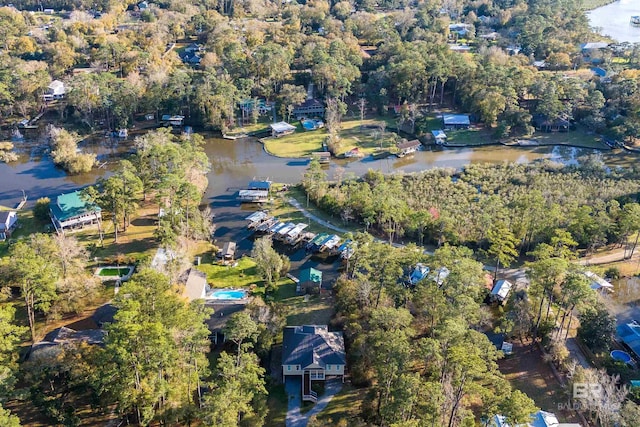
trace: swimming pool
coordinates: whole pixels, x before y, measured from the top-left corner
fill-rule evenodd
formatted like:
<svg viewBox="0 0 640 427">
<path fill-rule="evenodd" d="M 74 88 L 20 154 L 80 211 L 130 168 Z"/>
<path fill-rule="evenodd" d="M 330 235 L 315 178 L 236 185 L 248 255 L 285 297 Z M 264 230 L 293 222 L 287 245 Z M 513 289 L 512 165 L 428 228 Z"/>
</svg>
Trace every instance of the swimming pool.
<svg viewBox="0 0 640 427">
<path fill-rule="evenodd" d="M 247 294 L 247 291 L 243 290 L 223 289 L 225 290 L 219 290 L 212 292 L 210 299 L 223 300 L 240 300 L 246 298 Z"/>
<path fill-rule="evenodd" d="M 301 123 L 304 129 L 307 130 L 313 130 L 317 129 L 317 126 L 315 122 L 311 120 L 302 120 Z"/>
<path fill-rule="evenodd" d="M 617 361 L 621 361 L 625 363 L 630 363 L 631 361 L 631 357 L 627 352 L 619 350 L 612 350 L 610 354 L 612 358 L 613 359 Z"/>
</svg>

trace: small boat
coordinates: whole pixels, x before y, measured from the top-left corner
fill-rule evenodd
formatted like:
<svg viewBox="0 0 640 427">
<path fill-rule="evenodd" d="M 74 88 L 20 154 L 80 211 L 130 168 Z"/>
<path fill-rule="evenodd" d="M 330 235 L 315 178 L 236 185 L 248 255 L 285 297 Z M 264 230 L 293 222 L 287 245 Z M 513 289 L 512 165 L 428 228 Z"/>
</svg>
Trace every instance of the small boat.
<svg viewBox="0 0 640 427">
<path fill-rule="evenodd" d="M 631 16 L 630 22 L 632 25 L 636 25 L 640 26 L 640 16 L 636 15 L 637 16 Z"/>
</svg>

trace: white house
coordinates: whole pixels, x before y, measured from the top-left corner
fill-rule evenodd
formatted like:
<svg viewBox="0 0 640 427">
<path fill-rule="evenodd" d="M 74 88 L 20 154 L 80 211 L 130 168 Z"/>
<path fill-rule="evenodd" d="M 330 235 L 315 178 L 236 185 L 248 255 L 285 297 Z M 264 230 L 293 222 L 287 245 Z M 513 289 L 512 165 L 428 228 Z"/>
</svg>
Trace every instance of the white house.
<svg viewBox="0 0 640 427">
<path fill-rule="evenodd" d="M 498 280 L 491 291 L 490 298 L 492 301 L 496 301 L 502 304 L 506 302 L 513 286 L 509 281 L 505 280 Z"/>
<path fill-rule="evenodd" d="M 63 82 L 59 80 L 55 80 L 50 83 L 43 96 L 43 99 L 46 101 L 58 100 L 64 98 L 66 94 L 66 88 Z"/>
<path fill-rule="evenodd" d="M 13 211 L 0 211 L 0 241 L 5 240 L 10 237 L 12 232 L 17 226 L 17 212 Z"/>
<path fill-rule="evenodd" d="M 327 325 L 305 325 L 284 327 L 282 365 L 284 380 L 289 376 L 301 377 L 302 386 L 302 400 L 317 402 L 317 395 L 311 388 L 311 381 L 322 381 L 330 377 L 340 377 L 344 379 L 346 362 L 346 356 L 342 332 L 329 332 Z"/>
</svg>

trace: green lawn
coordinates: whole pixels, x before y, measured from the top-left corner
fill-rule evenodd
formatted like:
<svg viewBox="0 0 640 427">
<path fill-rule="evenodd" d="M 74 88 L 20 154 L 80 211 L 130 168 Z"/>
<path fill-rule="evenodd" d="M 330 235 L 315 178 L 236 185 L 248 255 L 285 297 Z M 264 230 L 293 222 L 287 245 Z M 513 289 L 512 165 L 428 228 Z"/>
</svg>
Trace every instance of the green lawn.
<svg viewBox="0 0 640 427">
<path fill-rule="evenodd" d="M 322 150 L 322 144 L 327 135 L 326 129 L 321 129 L 313 131 L 304 131 L 300 122 L 295 123 L 296 131 L 292 134 L 278 138 L 270 137 L 263 139 L 264 145 L 267 152 L 275 156 L 292 158 L 309 157 L 313 152 Z"/>
<path fill-rule="evenodd" d="M 32 210 L 19 210 L 18 213 L 18 225 L 11 238 L 3 242 L 0 242 L 0 257 L 7 255 L 9 246 L 15 239 L 25 238 L 34 233 L 42 233 L 47 231 L 46 228 L 50 223 L 42 223 L 38 220 L 34 218 Z M 14 210 L 9 208 L 1 207 L 0 210 Z"/>
<path fill-rule="evenodd" d="M 119 231 L 117 244 L 114 240 L 114 230 L 113 223 L 109 220 L 103 220 L 102 224 L 104 237 L 101 245 L 98 226 L 92 226 L 69 234 L 85 245 L 91 252 L 91 257 L 97 257 L 103 259 L 125 254 L 129 260 L 140 261 L 152 258 L 159 244 L 153 235 L 157 227 L 156 222 L 157 206 L 148 204 L 139 210 L 137 216 L 127 228 L 126 232 Z"/>
<path fill-rule="evenodd" d="M 209 285 L 213 288 L 249 288 L 253 286 L 252 295 L 264 295 L 265 291 L 265 283 L 258 273 L 256 263 L 249 257 L 243 257 L 237 260 L 237 265 L 223 265 L 213 261 L 211 256 L 203 257 L 203 262 L 197 268 L 206 274 Z M 274 299 L 283 299 L 295 295 L 295 284 L 289 279 L 285 277 L 279 280 L 275 287 Z"/>
<path fill-rule="evenodd" d="M 447 139 L 447 146 L 454 146 L 461 145 L 464 146 L 475 146 L 493 144 L 497 143 L 490 132 L 484 129 L 469 129 L 465 130 L 446 131 Z"/>
<path fill-rule="evenodd" d="M 538 141 L 540 145 L 567 145 L 590 148 L 596 148 L 600 149 L 607 148 L 594 133 L 589 134 L 585 128 L 578 126 L 576 129 L 568 132 L 553 132 L 549 133 L 543 132 L 536 132 L 531 139 L 534 139 Z"/>
<path fill-rule="evenodd" d="M 340 135 L 342 141 L 336 154 L 338 155 L 357 147 L 365 154 L 369 154 L 381 148 L 386 149 L 394 147 L 399 137 L 394 132 L 382 131 L 376 128 L 378 124 L 385 123 L 386 127 L 386 121 L 381 119 L 366 119 L 362 121 L 358 119 L 343 120 Z M 295 123 L 297 129 L 295 133 L 278 138 L 267 138 L 263 140 L 267 151 L 275 156 L 292 158 L 309 157 L 313 152 L 320 151 L 327 136 L 327 129 L 321 129 L 310 131 L 304 131 L 300 123 Z"/>
<path fill-rule="evenodd" d="M 246 134 L 250 134 L 263 131 L 269 130 L 269 126 L 271 122 L 271 117 L 270 114 L 268 114 L 261 116 L 256 124 L 248 123 L 243 126 L 237 126 L 225 134 L 231 136 L 236 136 Z"/>
<path fill-rule="evenodd" d="M 130 269 L 129 267 L 125 267 L 119 268 L 115 267 L 117 268 L 103 268 L 99 271 L 98 275 L 100 276 L 109 277 L 119 277 L 124 276 L 128 273 Z"/>
<path fill-rule="evenodd" d="M 206 274 L 210 286 L 214 288 L 237 288 L 248 287 L 252 285 L 256 285 L 263 286 L 263 280 L 258 274 L 255 262 L 250 257 L 243 257 L 237 260 L 237 266 L 229 265 L 222 265 L 206 262 L 206 258 L 197 268 Z"/>
</svg>

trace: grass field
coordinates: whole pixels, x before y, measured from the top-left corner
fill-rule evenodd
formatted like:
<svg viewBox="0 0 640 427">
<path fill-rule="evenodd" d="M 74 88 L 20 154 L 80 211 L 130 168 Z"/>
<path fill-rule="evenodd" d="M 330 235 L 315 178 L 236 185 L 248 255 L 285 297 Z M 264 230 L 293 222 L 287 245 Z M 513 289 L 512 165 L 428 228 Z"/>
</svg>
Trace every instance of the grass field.
<svg viewBox="0 0 640 427">
<path fill-rule="evenodd" d="M 100 243 L 99 232 L 97 226 L 90 227 L 68 234 L 73 236 L 90 249 L 92 257 L 97 257 L 102 259 L 124 254 L 130 259 L 135 260 L 144 260 L 152 257 L 158 245 L 154 235 L 156 228 L 156 224 L 157 206 L 150 203 L 146 203 L 140 208 L 135 218 L 127 228 L 126 232 L 119 231 L 118 236 L 118 243 L 114 242 L 114 227 L 112 222 L 103 220 L 102 224 L 104 236 L 102 244 Z"/>
<path fill-rule="evenodd" d="M 243 257 L 236 261 L 238 266 L 211 264 L 208 259 L 204 259 L 198 269 L 206 274 L 210 286 L 214 288 L 235 288 L 248 287 L 252 285 L 263 285 L 263 280 L 258 274 L 255 262 L 250 257 Z"/>
<path fill-rule="evenodd" d="M 10 243 L 17 239 L 24 238 L 34 233 L 39 233 L 46 232 L 46 228 L 50 223 L 43 224 L 38 220 L 34 218 L 32 210 L 20 210 L 18 213 L 18 225 L 16 229 L 13 233 L 10 239 L 0 243 L 0 258 L 7 255 Z M 13 209 L 3 208 L 1 210 L 11 210 Z"/>
<path fill-rule="evenodd" d="M 376 128 L 378 124 L 385 123 L 385 120 L 367 119 L 362 121 L 358 119 L 344 120 L 340 133 L 341 147 L 335 155 L 339 155 L 356 147 L 366 154 L 370 154 L 379 149 L 388 149 L 394 147 L 399 137 L 393 132 L 381 132 Z M 297 129 L 295 133 L 278 138 L 264 138 L 265 149 L 270 153 L 278 157 L 297 158 L 310 156 L 312 152 L 320 151 L 328 133 L 326 129 L 320 129 L 312 131 L 304 131 L 299 122 L 295 124 Z"/>
<path fill-rule="evenodd" d="M 447 145 L 454 145 L 475 146 L 493 144 L 498 143 L 489 130 L 483 129 L 469 129 L 467 130 L 446 131 L 447 139 Z"/>
<path fill-rule="evenodd" d="M 231 136 L 236 136 L 240 135 L 247 134 L 269 130 L 269 126 L 271 122 L 271 118 L 270 115 L 264 115 L 259 118 L 258 123 L 254 124 L 249 123 L 242 126 L 237 126 L 225 134 Z"/>
<path fill-rule="evenodd" d="M 599 137 L 594 134 L 588 133 L 586 129 L 578 125 L 577 129 L 567 132 L 553 132 L 549 133 L 545 132 L 536 132 L 532 138 L 538 141 L 540 145 L 567 145 L 590 148 L 597 148 L 602 149 L 607 147 L 601 142 Z"/>
</svg>

